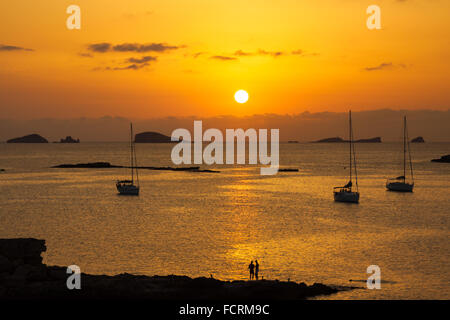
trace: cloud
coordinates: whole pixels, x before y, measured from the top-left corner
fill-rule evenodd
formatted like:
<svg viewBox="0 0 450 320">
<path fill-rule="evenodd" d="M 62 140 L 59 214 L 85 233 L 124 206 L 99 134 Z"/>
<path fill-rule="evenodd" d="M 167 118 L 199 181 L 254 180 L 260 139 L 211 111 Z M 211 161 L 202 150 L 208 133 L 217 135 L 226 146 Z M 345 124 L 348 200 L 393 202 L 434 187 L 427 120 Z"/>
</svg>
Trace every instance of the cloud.
<svg viewBox="0 0 450 320">
<path fill-rule="evenodd" d="M 254 52 L 250 51 L 245 51 L 240 49 L 229 55 L 216 55 L 209 57 L 212 59 L 222 60 L 224 61 L 237 60 L 236 56 L 237 57 L 249 57 L 266 56 L 270 56 L 276 58 L 281 56 L 296 55 L 304 57 L 311 56 L 318 56 L 320 53 L 309 53 L 304 51 L 300 49 L 289 52 L 281 51 L 271 51 L 260 49 Z M 185 55 L 185 57 L 192 56 L 193 58 L 197 58 L 201 55 L 206 53 L 204 52 L 198 52 L 191 55 Z"/>
<path fill-rule="evenodd" d="M 103 53 L 109 51 L 111 47 L 111 44 L 109 43 L 98 43 L 94 44 L 92 44 L 88 45 L 87 49 L 94 52 Z"/>
<path fill-rule="evenodd" d="M 373 67 L 367 67 L 363 69 L 366 71 L 374 71 L 387 69 L 391 69 L 397 67 L 406 68 L 406 65 L 404 64 L 399 64 L 395 65 L 391 62 L 384 62 L 386 63 L 382 63 L 377 66 Z"/>
<path fill-rule="evenodd" d="M 170 50 L 178 49 L 180 47 L 176 46 L 172 46 L 162 43 L 139 44 L 134 43 L 126 43 L 122 44 L 116 45 L 113 48 L 114 51 L 123 52 L 164 52 Z"/>
<path fill-rule="evenodd" d="M 88 53 L 79 53 L 78 55 L 81 57 L 86 57 L 91 58 L 94 56 L 92 54 Z"/>
<path fill-rule="evenodd" d="M 100 43 L 90 44 L 87 46 L 88 50 L 95 52 L 102 53 L 113 51 L 114 52 L 136 52 L 140 53 L 149 52 L 164 52 L 181 48 L 180 46 L 176 46 L 170 45 L 163 43 L 149 43 L 145 44 L 133 43 L 126 43 L 114 45 L 110 43 Z"/>
<path fill-rule="evenodd" d="M 196 52 L 198 53 L 194 53 L 193 56 L 192 54 L 193 58 L 197 58 L 201 55 L 206 54 L 205 52 Z"/>
<path fill-rule="evenodd" d="M 269 55 L 275 57 L 281 56 L 285 53 L 281 51 L 268 51 L 260 49 L 256 52 L 246 52 L 242 50 L 239 50 L 235 51 L 233 55 L 236 56 L 246 57 L 253 56 L 259 56 L 257 55 L 264 56 Z"/>
<path fill-rule="evenodd" d="M 143 68 L 149 65 L 149 63 L 136 63 L 123 67 L 117 67 L 107 70 L 138 70 Z"/>
<path fill-rule="evenodd" d="M 244 57 L 259 56 L 266 56 L 279 57 L 283 55 L 289 55 L 289 53 L 288 52 L 280 51 L 269 51 L 261 49 L 260 49 L 256 52 L 247 52 L 242 50 L 238 50 L 234 52 L 234 56 Z M 316 53 L 308 53 L 301 49 L 297 49 L 290 52 L 290 54 L 304 57 L 309 56 L 317 56 L 320 54 Z"/>
<path fill-rule="evenodd" d="M 0 51 L 35 51 L 32 49 L 21 47 L 9 45 L 0 44 Z"/>
<path fill-rule="evenodd" d="M 225 56 L 217 55 L 215 56 L 211 56 L 210 59 L 214 59 L 224 61 L 230 61 L 237 60 L 237 58 L 233 57 Z"/>
<path fill-rule="evenodd" d="M 258 50 L 258 54 L 263 55 L 269 55 L 274 57 L 278 57 L 284 54 L 283 52 L 279 51 L 275 51 L 273 52 L 267 51 L 260 49 Z"/>
<path fill-rule="evenodd" d="M 126 62 L 128 64 L 124 66 L 107 67 L 103 68 L 99 67 L 92 69 L 92 71 L 109 71 L 130 70 L 139 70 L 144 68 L 150 65 L 150 63 L 148 62 L 157 61 L 157 57 L 151 56 L 144 56 L 140 58 L 136 58 L 132 57 L 125 60 L 125 64 Z"/>
<path fill-rule="evenodd" d="M 236 56 L 252 56 L 256 55 L 254 53 L 246 52 L 245 52 L 241 50 L 237 50 L 234 54 Z"/>
<path fill-rule="evenodd" d="M 150 65 L 147 63 L 138 64 L 134 63 L 129 65 L 124 66 L 110 67 L 109 66 L 104 68 L 100 67 L 96 67 L 91 70 L 93 71 L 111 71 L 130 70 L 138 70 L 143 68 Z"/>
<path fill-rule="evenodd" d="M 309 53 L 304 51 L 300 49 L 296 50 L 295 50 L 290 53 L 293 55 L 298 55 L 296 56 L 306 57 L 311 56 L 313 57 L 321 55 L 318 53 L 312 52 L 314 53 Z"/>
<path fill-rule="evenodd" d="M 133 58 L 133 57 L 128 59 L 127 61 L 131 63 L 135 63 L 139 64 L 146 63 L 152 61 L 157 61 L 157 57 L 151 56 L 144 56 L 141 58 Z"/>
</svg>

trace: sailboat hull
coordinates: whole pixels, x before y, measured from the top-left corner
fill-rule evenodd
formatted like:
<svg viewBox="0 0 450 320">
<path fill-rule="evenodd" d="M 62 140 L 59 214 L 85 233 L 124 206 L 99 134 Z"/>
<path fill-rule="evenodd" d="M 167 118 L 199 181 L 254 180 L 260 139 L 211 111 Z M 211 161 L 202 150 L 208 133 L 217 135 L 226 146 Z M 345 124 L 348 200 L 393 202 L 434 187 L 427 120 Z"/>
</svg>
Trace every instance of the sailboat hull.
<svg viewBox="0 0 450 320">
<path fill-rule="evenodd" d="M 335 191 L 334 194 L 334 200 L 338 202 L 357 203 L 359 203 L 359 192 L 345 191 Z"/>
<path fill-rule="evenodd" d="M 386 182 L 386 187 L 389 191 L 404 192 L 413 192 L 414 184 L 407 183 L 403 182 L 388 182 L 387 184 Z"/>
<path fill-rule="evenodd" d="M 139 187 L 131 184 L 118 184 L 120 183 L 116 184 L 117 189 L 120 195 L 133 195 L 138 196 L 139 194 Z"/>
</svg>

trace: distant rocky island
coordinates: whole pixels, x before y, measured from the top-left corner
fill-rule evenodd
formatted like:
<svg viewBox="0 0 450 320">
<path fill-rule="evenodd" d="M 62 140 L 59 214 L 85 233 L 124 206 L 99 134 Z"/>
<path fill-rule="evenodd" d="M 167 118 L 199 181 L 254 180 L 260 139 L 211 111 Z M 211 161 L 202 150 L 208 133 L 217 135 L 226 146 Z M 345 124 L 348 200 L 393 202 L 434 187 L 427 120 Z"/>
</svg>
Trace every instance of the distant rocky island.
<svg viewBox="0 0 450 320">
<path fill-rule="evenodd" d="M 92 162 L 90 163 L 85 163 L 67 164 L 63 164 L 54 166 L 51 168 L 124 168 L 124 166 L 121 166 L 113 165 L 108 162 Z"/>
<path fill-rule="evenodd" d="M 52 166 L 52 168 L 80 168 L 89 169 L 110 168 L 131 168 L 128 166 L 114 165 L 108 162 L 92 162 L 90 163 L 63 164 Z M 143 166 L 138 166 L 137 169 L 157 170 L 174 171 L 200 172 L 211 173 L 219 173 L 220 171 L 208 169 L 201 169 L 197 166 L 193 167 L 165 167 Z"/>
<path fill-rule="evenodd" d="M 31 238 L 18 238 L 16 239 L 0 239 L 0 299 L 18 300 L 29 299 L 127 299 L 140 299 L 173 301 L 188 300 L 214 301 L 233 298 L 238 301 L 257 300 L 297 300 L 320 295 L 327 295 L 347 290 L 355 289 L 355 287 L 344 287 L 330 286 L 318 283 L 311 285 L 289 281 L 268 280 L 250 281 L 223 281 L 209 277 L 192 278 L 185 276 L 170 275 L 166 276 L 150 276 L 127 274 L 126 273 L 113 276 L 101 275 L 93 275 L 81 273 L 81 290 L 68 290 L 67 285 L 68 276 L 72 275 L 67 273 L 67 267 L 57 266 L 48 266 L 42 263 L 41 253 L 47 250 L 45 241 Z"/>
<path fill-rule="evenodd" d="M 332 138 L 327 138 L 315 141 L 312 142 L 314 143 L 341 143 L 350 142 L 347 140 L 345 140 L 339 137 L 330 137 Z M 353 142 L 358 143 L 380 143 L 382 142 L 381 137 L 373 137 L 375 138 L 363 139 L 356 140 Z"/>
<path fill-rule="evenodd" d="M 450 163 L 450 154 L 448 155 L 441 156 L 441 158 L 437 159 L 433 159 L 430 161 L 435 162 L 446 163 Z"/>
<path fill-rule="evenodd" d="M 38 134 L 32 134 L 24 136 L 7 140 L 7 143 L 48 143 L 48 140 L 44 138 Z"/>
<path fill-rule="evenodd" d="M 424 143 L 425 141 L 422 136 L 419 136 L 411 140 L 412 143 Z"/>
<path fill-rule="evenodd" d="M 65 139 L 61 138 L 59 143 L 80 143 L 80 139 L 79 138 L 75 139 L 74 140 L 71 136 L 67 136 Z"/>
<path fill-rule="evenodd" d="M 171 137 L 162 134 L 157 132 L 143 132 L 135 135 L 135 143 L 169 143 L 178 142 L 176 141 L 171 141 Z"/>
</svg>

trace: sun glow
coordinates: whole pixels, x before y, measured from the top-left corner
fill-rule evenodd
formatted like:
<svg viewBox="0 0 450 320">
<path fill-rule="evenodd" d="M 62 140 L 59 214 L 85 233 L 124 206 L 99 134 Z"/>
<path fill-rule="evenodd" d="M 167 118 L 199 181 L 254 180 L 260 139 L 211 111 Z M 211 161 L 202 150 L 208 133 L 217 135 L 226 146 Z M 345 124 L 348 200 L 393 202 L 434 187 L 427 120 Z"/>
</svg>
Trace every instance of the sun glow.
<svg viewBox="0 0 450 320">
<path fill-rule="evenodd" d="M 234 95 L 236 102 L 241 103 L 245 103 L 247 102 L 249 97 L 248 93 L 244 90 L 238 90 Z"/>
</svg>

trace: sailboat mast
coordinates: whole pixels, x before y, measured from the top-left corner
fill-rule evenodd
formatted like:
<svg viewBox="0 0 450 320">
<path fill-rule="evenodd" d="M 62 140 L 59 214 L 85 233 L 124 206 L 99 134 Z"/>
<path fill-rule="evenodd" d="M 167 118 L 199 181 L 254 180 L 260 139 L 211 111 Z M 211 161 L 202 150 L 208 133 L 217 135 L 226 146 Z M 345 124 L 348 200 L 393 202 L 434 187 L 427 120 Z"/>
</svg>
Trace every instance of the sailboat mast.
<svg viewBox="0 0 450 320">
<path fill-rule="evenodd" d="M 134 140 L 132 140 L 133 146 L 133 150 L 134 162 L 134 166 L 136 171 L 136 175 L 137 185 L 139 186 L 138 168 L 137 161 L 136 152 L 135 147 Z"/>
<path fill-rule="evenodd" d="M 403 169 L 404 173 L 403 174 L 404 180 L 406 180 L 406 116 L 404 116 L 404 122 L 403 139 Z"/>
<path fill-rule="evenodd" d="M 132 143 L 133 135 L 133 130 L 132 123 L 130 123 L 130 154 L 131 172 L 131 179 L 133 183 L 134 181 L 134 171 L 133 166 L 134 168 L 133 162 L 134 164 L 133 153 L 133 141 Z"/>
<path fill-rule="evenodd" d="M 351 111 L 349 111 L 349 148 L 350 166 L 350 171 L 349 173 L 350 181 L 352 181 L 352 128 Z"/>
<path fill-rule="evenodd" d="M 413 166 L 412 168 L 411 152 L 410 145 L 408 131 L 406 119 L 406 115 L 405 117 L 405 137 L 407 145 L 408 153 L 409 157 L 409 161 L 411 177 L 412 182 L 414 183 Z"/>
</svg>

